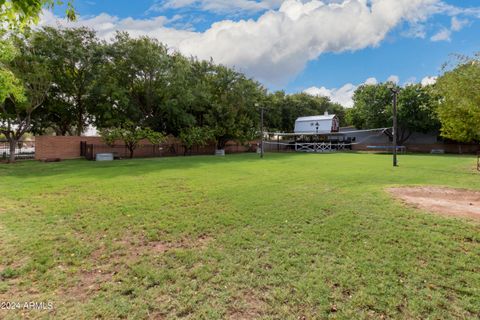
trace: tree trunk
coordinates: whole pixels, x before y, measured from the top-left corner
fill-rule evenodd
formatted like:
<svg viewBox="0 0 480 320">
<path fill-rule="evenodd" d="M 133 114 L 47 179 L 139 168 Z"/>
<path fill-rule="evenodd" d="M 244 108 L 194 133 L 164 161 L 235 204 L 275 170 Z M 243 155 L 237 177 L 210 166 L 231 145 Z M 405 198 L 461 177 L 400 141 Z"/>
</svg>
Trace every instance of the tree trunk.
<svg viewBox="0 0 480 320">
<path fill-rule="evenodd" d="M 81 115 L 77 121 L 76 135 L 79 136 L 81 136 L 83 132 L 83 118 Z"/>
<path fill-rule="evenodd" d="M 134 155 L 134 151 L 136 149 L 132 146 L 128 146 L 129 152 L 130 152 L 129 157 L 131 159 L 132 159 Z"/>
<path fill-rule="evenodd" d="M 9 163 L 14 163 L 16 159 L 15 158 L 15 153 L 17 142 L 14 138 L 10 138 L 9 141 L 9 152 L 10 150 L 9 159 Z"/>
<path fill-rule="evenodd" d="M 217 142 L 217 148 L 218 150 L 222 150 L 225 149 L 225 148 L 227 141 L 225 138 L 219 138 Z"/>
<path fill-rule="evenodd" d="M 411 137 L 412 133 L 412 131 L 406 129 L 402 129 L 397 131 L 397 142 L 399 146 L 405 145 L 403 144 Z M 401 132 L 401 133 L 399 132 L 400 130 Z"/>
</svg>

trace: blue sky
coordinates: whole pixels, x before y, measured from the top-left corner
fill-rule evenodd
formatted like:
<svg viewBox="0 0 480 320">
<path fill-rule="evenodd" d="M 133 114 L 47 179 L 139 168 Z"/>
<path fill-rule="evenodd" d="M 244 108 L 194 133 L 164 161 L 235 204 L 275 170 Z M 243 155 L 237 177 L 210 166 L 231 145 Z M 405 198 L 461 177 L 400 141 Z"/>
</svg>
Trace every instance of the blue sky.
<svg viewBox="0 0 480 320">
<path fill-rule="evenodd" d="M 330 96 L 334 100 L 349 106 L 352 92 L 359 85 L 366 81 L 370 83 L 381 82 L 391 79 L 403 84 L 410 82 L 428 82 L 441 73 L 441 65 L 450 59 L 451 54 L 458 53 L 470 55 L 480 51 L 480 0 L 246 0 L 166 0 L 162 1 L 142 0 L 131 1 L 121 0 L 75 0 L 75 6 L 81 19 L 72 25 L 86 25 L 98 30 L 100 36 L 106 39 L 111 38 L 115 30 L 129 31 L 135 36 L 145 35 L 157 38 L 185 54 L 206 58 L 213 57 L 217 62 L 232 66 L 263 83 L 270 90 L 283 89 L 289 93 L 303 91 Z M 55 20 L 63 16 L 62 8 L 56 8 L 54 16 L 46 11 L 41 24 L 68 24 Z"/>
</svg>

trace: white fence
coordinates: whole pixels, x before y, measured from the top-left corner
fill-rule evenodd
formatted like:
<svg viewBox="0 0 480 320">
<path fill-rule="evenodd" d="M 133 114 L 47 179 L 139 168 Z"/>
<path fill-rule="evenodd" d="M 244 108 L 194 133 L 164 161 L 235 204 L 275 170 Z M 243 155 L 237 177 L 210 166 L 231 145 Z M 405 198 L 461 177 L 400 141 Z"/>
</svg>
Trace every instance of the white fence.
<svg viewBox="0 0 480 320">
<path fill-rule="evenodd" d="M 332 144 L 331 142 L 319 142 L 315 143 L 295 143 L 295 151 L 300 152 L 314 152 L 318 153 L 325 152 L 329 152 L 345 150 L 347 145 L 348 144 L 341 143 L 337 143 L 333 145 Z"/>
</svg>

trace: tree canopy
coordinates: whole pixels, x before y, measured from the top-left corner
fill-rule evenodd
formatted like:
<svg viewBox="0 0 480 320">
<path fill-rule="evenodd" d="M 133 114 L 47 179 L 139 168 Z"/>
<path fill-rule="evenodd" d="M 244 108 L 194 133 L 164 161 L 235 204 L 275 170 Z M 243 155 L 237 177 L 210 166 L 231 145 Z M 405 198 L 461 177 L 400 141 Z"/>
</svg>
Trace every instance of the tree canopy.
<svg viewBox="0 0 480 320">
<path fill-rule="evenodd" d="M 454 68 L 444 73 L 438 80 L 436 86 L 438 93 L 441 97 L 438 109 L 438 115 L 442 125 L 441 134 L 445 137 L 454 140 L 464 142 L 480 142 L 480 54 L 473 58 L 462 58 Z"/>
<path fill-rule="evenodd" d="M 405 143 L 414 132 L 428 133 L 439 129 L 439 123 L 435 112 L 436 102 L 436 97 L 430 87 L 425 87 L 420 84 L 411 84 L 402 88 L 397 86 L 395 89 L 399 91 L 398 98 L 398 128 L 397 135 L 399 144 Z M 358 129 L 387 128 L 391 128 L 393 121 L 393 106 L 392 108 L 393 94 L 387 82 L 381 84 L 360 86 L 354 93 L 354 107 L 348 111 L 348 121 Z M 391 137 L 391 131 L 385 131 Z"/>
<path fill-rule="evenodd" d="M 98 85 L 99 75 L 98 71 L 104 61 L 104 43 L 97 39 L 94 31 L 86 28 L 70 29 L 58 29 L 47 27 L 32 34 L 31 39 L 38 55 L 43 57 L 51 75 L 54 85 L 49 92 L 48 97 L 38 113 L 44 115 L 35 122 L 36 131 L 40 132 L 47 127 L 53 128 L 56 133 L 61 135 L 70 134 L 81 135 L 87 126 L 93 122 L 89 108 L 94 102 L 93 93 L 94 87 Z"/>
<path fill-rule="evenodd" d="M 278 91 L 267 95 L 262 105 L 266 108 L 265 117 L 265 126 L 269 131 L 288 132 L 292 132 L 294 128 L 294 125 L 296 118 L 304 116 L 323 115 L 326 111 L 332 114 L 336 114 L 339 118 L 342 126 L 346 124 L 345 114 L 345 110 L 341 105 L 331 102 L 329 98 L 320 96 L 314 96 L 304 93 L 291 94 L 289 95 L 282 91 Z"/>
<path fill-rule="evenodd" d="M 37 23 L 43 8 L 51 9 L 56 5 L 61 5 L 65 3 L 61 0 L 0 0 L 0 24 L 12 28 L 22 28 L 32 23 Z M 75 12 L 72 0 L 66 2 L 67 4 L 66 15 L 68 19 L 73 20 L 75 19 Z"/>
<path fill-rule="evenodd" d="M 14 162 L 15 158 L 14 153 L 16 144 L 21 137 L 32 129 L 32 118 L 36 110 L 42 105 L 51 86 L 51 77 L 41 56 L 37 55 L 30 42 L 25 39 L 22 35 L 11 35 L 12 52 L 16 52 L 2 61 L 2 70 L 4 75 L 7 74 L 7 79 L 11 76 L 12 82 L 12 86 L 7 88 L 2 94 L 2 100 L 0 100 L 0 131 L 10 143 L 10 161 Z"/>
</svg>

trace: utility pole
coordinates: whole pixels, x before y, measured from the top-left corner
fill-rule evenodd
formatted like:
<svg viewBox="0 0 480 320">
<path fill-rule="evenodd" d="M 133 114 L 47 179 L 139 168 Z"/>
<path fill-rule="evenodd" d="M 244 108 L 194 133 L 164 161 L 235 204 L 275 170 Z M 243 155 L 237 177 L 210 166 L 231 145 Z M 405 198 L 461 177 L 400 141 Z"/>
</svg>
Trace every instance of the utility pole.
<svg viewBox="0 0 480 320">
<path fill-rule="evenodd" d="M 264 156 L 264 107 L 261 107 L 260 106 L 260 103 L 256 102 L 255 105 L 256 109 L 260 107 L 260 126 L 261 142 L 260 147 L 260 155 L 262 159 Z"/>
<path fill-rule="evenodd" d="M 265 157 L 264 156 L 264 109 L 265 108 L 261 107 L 261 158 Z"/>
<path fill-rule="evenodd" d="M 393 141 L 393 166 L 396 167 L 398 166 L 397 153 L 397 99 L 399 91 L 399 89 L 398 89 L 393 86 L 389 89 L 392 91 L 393 95 L 393 131 L 392 135 Z"/>
</svg>

